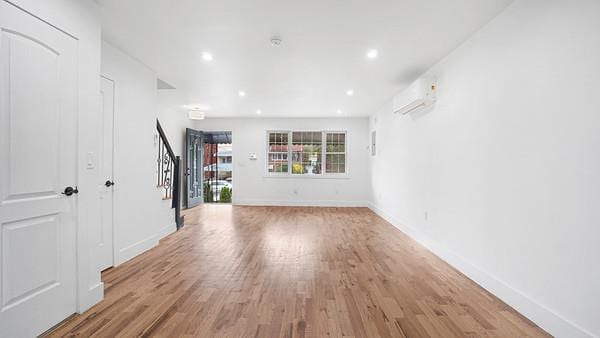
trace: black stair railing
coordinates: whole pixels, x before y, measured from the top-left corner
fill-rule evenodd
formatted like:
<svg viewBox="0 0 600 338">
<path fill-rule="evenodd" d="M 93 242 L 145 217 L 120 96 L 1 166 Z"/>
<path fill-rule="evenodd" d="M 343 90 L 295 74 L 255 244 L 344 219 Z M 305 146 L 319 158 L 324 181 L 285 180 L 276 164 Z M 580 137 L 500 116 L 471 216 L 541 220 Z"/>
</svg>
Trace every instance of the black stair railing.
<svg viewBox="0 0 600 338">
<path fill-rule="evenodd" d="M 181 161 L 180 156 L 176 156 L 173 151 L 158 119 L 156 126 L 159 135 L 158 142 L 157 167 L 157 187 L 164 189 L 164 194 L 163 199 L 172 199 L 172 206 L 175 210 L 175 218 L 177 229 L 181 228 L 183 225 L 183 219 L 180 214 L 181 209 L 180 194 Z"/>
</svg>

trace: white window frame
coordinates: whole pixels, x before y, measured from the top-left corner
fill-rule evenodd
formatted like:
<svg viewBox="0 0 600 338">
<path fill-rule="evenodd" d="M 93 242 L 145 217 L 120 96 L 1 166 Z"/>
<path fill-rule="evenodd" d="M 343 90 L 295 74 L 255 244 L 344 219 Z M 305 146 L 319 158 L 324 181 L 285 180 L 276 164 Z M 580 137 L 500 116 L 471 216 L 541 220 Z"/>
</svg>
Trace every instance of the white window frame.
<svg viewBox="0 0 600 338">
<path fill-rule="evenodd" d="M 349 178 L 349 171 L 348 164 L 349 160 L 348 147 L 349 142 L 348 137 L 348 132 L 345 130 L 321 130 L 299 129 L 297 130 L 267 130 L 265 136 L 265 163 L 264 167 L 265 171 L 264 177 L 281 178 L 299 178 L 303 179 L 308 178 Z M 321 154 L 321 174 L 292 174 L 292 132 L 320 132 L 322 137 L 321 142 L 322 149 Z M 288 133 L 288 168 L 287 172 L 269 172 L 269 135 L 272 133 Z M 344 161 L 345 173 L 326 173 L 327 135 L 329 133 L 333 133 L 344 134 Z"/>
<path fill-rule="evenodd" d="M 291 175 L 290 157 L 291 155 L 291 141 L 290 139 L 291 135 L 291 131 L 287 130 L 268 130 L 266 133 L 265 161 L 265 171 L 267 176 L 280 177 L 286 177 Z M 287 172 L 269 172 L 269 155 L 270 151 L 269 150 L 270 144 L 269 142 L 271 133 L 287 133 L 288 135 L 287 159 L 288 163 Z"/>
</svg>

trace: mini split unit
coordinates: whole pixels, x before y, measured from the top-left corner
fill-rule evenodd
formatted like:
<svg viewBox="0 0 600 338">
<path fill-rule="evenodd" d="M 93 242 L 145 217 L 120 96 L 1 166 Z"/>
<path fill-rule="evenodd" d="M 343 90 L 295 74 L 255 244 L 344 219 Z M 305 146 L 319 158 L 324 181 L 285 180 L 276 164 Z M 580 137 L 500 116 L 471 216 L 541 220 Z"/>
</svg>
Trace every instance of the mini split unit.
<svg viewBox="0 0 600 338">
<path fill-rule="evenodd" d="M 404 115 L 419 111 L 434 104 L 436 100 L 436 84 L 434 80 L 429 78 L 420 78 L 414 82 L 406 89 L 394 97 L 393 102 L 393 112 L 396 114 L 400 114 Z"/>
</svg>

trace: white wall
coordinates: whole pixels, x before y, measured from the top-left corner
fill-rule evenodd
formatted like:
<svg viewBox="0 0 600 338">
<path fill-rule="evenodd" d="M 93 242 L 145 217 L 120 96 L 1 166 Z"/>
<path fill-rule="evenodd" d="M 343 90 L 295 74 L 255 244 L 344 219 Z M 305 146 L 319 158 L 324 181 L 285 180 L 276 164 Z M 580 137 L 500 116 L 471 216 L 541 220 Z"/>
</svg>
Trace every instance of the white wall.
<svg viewBox="0 0 600 338">
<path fill-rule="evenodd" d="M 194 121 L 189 119 L 186 112 L 176 108 L 172 101 L 185 102 L 185 98 L 181 98 L 177 90 L 158 90 L 158 118 L 169 141 L 175 154 L 182 157 L 182 161 L 185 151 L 185 134 L 186 128 L 193 128 L 195 124 Z"/>
<path fill-rule="evenodd" d="M 432 111 L 411 116 L 393 116 L 391 101 L 371 117 L 371 128 L 378 132 L 378 155 L 371 160 L 372 208 L 557 337 L 600 336 L 600 244 L 600 106 L 596 99 L 600 85 L 600 2 L 593 0 L 565 1 L 517 0 L 503 13 L 427 73 L 438 77 L 439 101 Z"/>
<path fill-rule="evenodd" d="M 368 122 L 367 118 L 308 119 L 239 118 L 241 119 L 209 119 L 197 122 L 194 128 L 203 131 L 232 131 L 233 153 L 233 203 L 248 205 L 306 205 L 329 206 L 355 206 L 365 205 L 368 195 Z M 347 144 L 348 178 L 278 178 L 266 177 L 266 130 L 346 130 L 348 139 Z M 248 155 L 256 152 L 258 160 L 249 160 Z"/>
<path fill-rule="evenodd" d="M 98 122 L 99 92 L 100 88 L 98 75 L 100 68 L 100 35 L 101 31 L 98 8 L 93 1 L 67 0 L 55 0 L 51 2 L 32 0 L 11 0 L 11 2 L 68 33 L 76 37 L 78 46 L 78 114 L 79 118 L 78 143 L 78 187 L 81 192 L 78 196 L 77 235 L 77 279 L 78 312 L 83 312 L 103 298 L 103 285 L 100 280 L 100 272 L 93 268 L 94 253 L 91 249 L 99 226 L 98 187 L 98 167 L 88 168 L 86 164 L 88 153 L 97 154 L 99 148 L 97 126 Z"/>
<path fill-rule="evenodd" d="M 117 265 L 158 244 L 158 240 L 166 234 L 175 230 L 174 214 L 170 206 L 171 201 L 162 201 L 163 190 L 156 187 L 157 179 L 156 172 L 157 146 L 155 142 L 157 110 L 156 79 L 155 72 L 104 41 L 102 45 L 101 74 L 115 81 L 115 103 L 114 196 L 114 235 L 115 261 Z"/>
</svg>

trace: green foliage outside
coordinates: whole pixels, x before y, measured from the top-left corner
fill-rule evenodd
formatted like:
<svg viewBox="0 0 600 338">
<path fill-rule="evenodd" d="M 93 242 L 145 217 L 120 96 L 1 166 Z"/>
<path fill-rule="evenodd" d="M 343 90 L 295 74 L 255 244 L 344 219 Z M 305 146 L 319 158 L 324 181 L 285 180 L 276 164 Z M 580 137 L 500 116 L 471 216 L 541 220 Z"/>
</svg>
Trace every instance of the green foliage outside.
<svg viewBox="0 0 600 338">
<path fill-rule="evenodd" d="M 204 202 L 213 202 L 213 192 L 211 188 L 209 183 L 204 183 L 203 188 L 203 192 Z"/>
<path fill-rule="evenodd" d="M 223 203 L 231 203 L 232 195 L 232 189 L 231 189 L 228 187 L 223 187 L 220 192 L 220 202 Z"/>
</svg>

